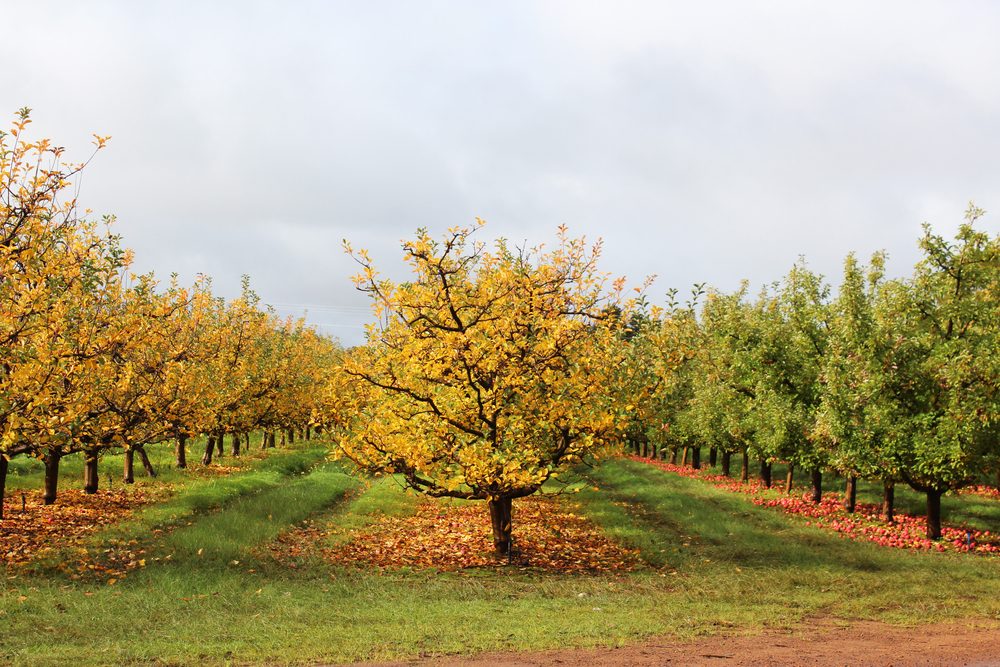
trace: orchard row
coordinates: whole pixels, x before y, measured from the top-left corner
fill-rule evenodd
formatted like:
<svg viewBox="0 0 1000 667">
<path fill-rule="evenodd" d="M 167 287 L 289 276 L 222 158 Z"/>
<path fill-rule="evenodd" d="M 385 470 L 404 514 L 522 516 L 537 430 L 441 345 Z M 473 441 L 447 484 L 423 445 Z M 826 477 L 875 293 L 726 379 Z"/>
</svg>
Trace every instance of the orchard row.
<svg viewBox="0 0 1000 667">
<path fill-rule="evenodd" d="M 259 429 L 269 431 L 306 428 L 317 402 L 315 388 L 334 367 L 339 348 L 299 322 L 281 319 L 262 307 L 245 279 L 241 297 L 228 301 L 212 294 L 210 280 L 202 279 L 187 287 L 175 280 L 160 286 L 152 275 L 131 275 L 131 255 L 107 228 L 111 221 L 91 222 L 77 208 L 73 181 L 86 165 L 64 163 L 62 150 L 46 140 L 28 141 L 29 111 L 20 111 L 9 133 L 0 133 L 0 501 L 10 457 L 30 456 L 45 460 L 45 503 L 55 502 L 60 458 L 81 451 L 86 461 L 84 487 L 89 493 L 97 491 L 97 456 L 103 451 L 116 448 L 125 452 L 125 480 L 131 481 L 134 454 L 145 460 L 144 446 L 170 439 L 178 440 L 177 465 L 185 466 L 187 440 L 201 433 L 210 436 L 205 462 L 227 434 L 238 449 L 242 434 Z M 97 136 L 95 144 L 100 151 L 107 139 Z"/>
<path fill-rule="evenodd" d="M 823 472 L 833 470 L 847 478 L 845 507 L 853 513 L 857 478 L 883 483 L 885 519 L 892 521 L 895 484 L 904 483 L 927 496 L 927 537 L 941 537 L 940 499 L 943 493 L 970 485 L 1000 480 L 1000 239 L 976 228 L 982 212 L 971 205 L 954 240 L 945 240 L 926 227 L 920 245 L 923 256 L 908 279 L 887 279 L 882 254 L 875 254 L 866 266 L 849 255 L 836 292 L 801 261 L 779 282 L 752 298 L 745 285 L 732 294 L 696 289 L 693 301 L 653 315 L 640 312 L 632 316 L 627 361 L 618 372 L 623 399 L 636 406 L 625 433 L 636 453 L 669 455 L 674 462 L 680 449 L 699 467 L 702 447 L 709 447 L 713 465 L 720 455 L 723 473 L 729 475 L 731 456 L 739 456 L 745 480 L 749 458 L 760 460 L 760 478 L 771 485 L 770 463 L 781 461 L 812 476 L 814 502 L 820 503 Z"/>
</svg>

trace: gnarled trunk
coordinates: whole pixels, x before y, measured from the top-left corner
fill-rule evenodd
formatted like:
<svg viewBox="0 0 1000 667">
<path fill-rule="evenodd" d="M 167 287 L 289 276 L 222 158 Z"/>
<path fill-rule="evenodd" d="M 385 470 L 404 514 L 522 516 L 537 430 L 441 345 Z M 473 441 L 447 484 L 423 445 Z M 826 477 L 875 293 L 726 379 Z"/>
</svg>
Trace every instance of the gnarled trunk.
<svg viewBox="0 0 1000 667">
<path fill-rule="evenodd" d="M 895 483 L 892 481 L 884 480 L 883 483 L 884 490 L 883 497 L 882 510 L 885 520 L 889 523 L 894 523 L 894 493 Z"/>
<path fill-rule="evenodd" d="M 512 499 L 508 497 L 493 499 L 488 501 L 493 537 L 494 549 L 498 555 L 509 555 L 511 544 L 511 521 Z"/>
<path fill-rule="evenodd" d="M 822 497 L 822 471 L 819 467 L 812 470 L 811 478 L 812 484 L 812 501 L 817 504 L 821 503 Z"/>
<path fill-rule="evenodd" d="M 760 466 L 759 476 L 766 488 L 771 488 L 772 484 L 772 464 L 765 459 L 761 459 Z"/>
<path fill-rule="evenodd" d="M 51 450 L 45 454 L 44 458 L 45 476 L 44 481 L 43 504 L 48 505 L 52 504 L 56 501 L 57 495 L 58 483 L 59 465 L 62 454 L 60 450 Z"/>
<path fill-rule="evenodd" d="M 233 433 L 231 439 L 231 446 L 232 456 L 237 457 L 240 455 L 241 437 L 240 433 Z"/>
<path fill-rule="evenodd" d="M 722 475 L 728 477 L 731 473 L 731 452 L 727 451 L 723 451 L 721 458 L 721 465 Z"/>
<path fill-rule="evenodd" d="M 142 464 L 148 476 L 156 478 L 157 474 L 152 465 L 144 446 L 139 446 L 134 449 L 139 455 Z"/>
<path fill-rule="evenodd" d="M 98 459 L 98 450 L 88 450 L 84 452 L 84 482 L 83 489 L 86 494 L 93 494 L 97 493 L 99 486 Z"/>
<path fill-rule="evenodd" d="M 134 483 L 134 449 L 129 448 L 124 451 L 123 476 L 123 483 L 130 484 Z"/>
<path fill-rule="evenodd" d="M 941 538 L 941 500 L 942 492 L 937 490 L 926 490 L 927 506 L 926 531 L 928 540 L 937 540 Z"/>
<path fill-rule="evenodd" d="M 854 475 L 849 475 L 847 480 L 844 503 L 844 509 L 849 513 L 854 513 L 856 506 L 857 482 L 857 477 Z"/>
<path fill-rule="evenodd" d="M 786 478 L 785 493 L 790 494 L 792 490 L 793 486 L 794 476 L 794 463 L 789 462 L 787 470 Z"/>
<path fill-rule="evenodd" d="M 186 450 L 187 436 L 183 434 L 179 434 L 177 437 L 176 450 L 175 449 L 176 457 L 176 467 L 181 468 L 186 468 Z"/>
<path fill-rule="evenodd" d="M 207 437 L 207 443 L 205 452 L 202 459 L 202 464 L 207 465 L 211 464 L 214 451 L 216 446 L 214 434 Z"/>
</svg>

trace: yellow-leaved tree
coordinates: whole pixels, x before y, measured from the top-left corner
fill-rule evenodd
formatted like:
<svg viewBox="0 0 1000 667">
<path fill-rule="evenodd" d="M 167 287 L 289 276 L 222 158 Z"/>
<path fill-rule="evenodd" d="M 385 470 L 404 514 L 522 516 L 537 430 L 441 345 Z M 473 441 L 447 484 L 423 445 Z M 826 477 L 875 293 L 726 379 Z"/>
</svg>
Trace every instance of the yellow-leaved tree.
<svg viewBox="0 0 1000 667">
<path fill-rule="evenodd" d="M 372 298 L 378 323 L 370 326 L 365 353 L 345 356 L 344 372 L 364 387 L 365 399 L 339 442 L 339 452 L 370 472 L 399 474 L 409 487 L 429 495 L 488 501 L 495 551 L 505 555 L 511 548 L 511 500 L 535 493 L 561 469 L 600 452 L 625 408 L 611 398 L 611 372 L 621 351 L 621 329 L 633 306 L 621 298 L 623 280 L 613 282 L 596 268 L 602 244 L 588 246 L 584 239 L 571 239 L 562 227 L 554 250 L 513 248 L 502 238 L 490 248 L 472 238 L 476 228 L 454 228 L 438 243 L 424 229 L 402 247 L 414 278 L 400 284 L 379 277 L 367 253 L 346 248 L 362 267 L 355 284 Z"/>
</svg>

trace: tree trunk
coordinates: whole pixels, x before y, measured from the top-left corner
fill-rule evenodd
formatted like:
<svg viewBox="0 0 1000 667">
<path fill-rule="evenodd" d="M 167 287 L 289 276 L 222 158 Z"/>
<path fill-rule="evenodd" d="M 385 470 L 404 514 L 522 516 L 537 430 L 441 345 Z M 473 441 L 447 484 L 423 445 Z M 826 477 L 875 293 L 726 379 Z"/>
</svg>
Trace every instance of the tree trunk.
<svg viewBox="0 0 1000 667">
<path fill-rule="evenodd" d="M 709 454 L 709 467 L 715 467 L 717 462 L 717 447 L 710 447 Z"/>
<path fill-rule="evenodd" d="M 749 455 L 748 450 L 745 446 L 742 451 L 741 479 L 741 482 L 747 482 L 749 474 Z"/>
<path fill-rule="evenodd" d="M 59 463 L 62 455 L 60 450 L 51 450 L 45 454 L 44 459 L 45 473 L 43 499 L 43 505 L 51 505 L 56 501 L 57 495 L 58 483 Z"/>
<path fill-rule="evenodd" d="M 811 472 L 812 480 L 812 500 L 815 504 L 819 504 L 822 499 L 822 469 L 817 467 Z"/>
<path fill-rule="evenodd" d="M 282 431 L 281 433 L 280 444 L 283 448 L 286 444 L 286 432 Z"/>
<path fill-rule="evenodd" d="M 857 477 L 854 475 L 848 475 L 845 493 L 844 506 L 845 511 L 854 514 L 856 506 L 857 482 Z"/>
<path fill-rule="evenodd" d="M 209 465 L 212 463 L 212 459 L 215 448 L 215 435 L 207 435 L 207 444 L 205 452 L 202 459 L 202 465 Z"/>
<path fill-rule="evenodd" d="M 680 466 L 686 466 L 688 462 L 689 449 L 688 447 L 684 447 Z"/>
<path fill-rule="evenodd" d="M 134 483 L 134 450 L 130 448 L 124 451 L 123 478 L 123 483 L 130 484 Z"/>
<path fill-rule="evenodd" d="M 260 449 L 263 450 L 267 449 L 268 445 L 269 434 L 266 430 L 262 432 L 261 445 Z"/>
<path fill-rule="evenodd" d="M 786 479 L 785 493 L 790 494 L 792 490 L 793 486 L 794 470 L 794 463 L 789 462 L 787 470 Z"/>
<path fill-rule="evenodd" d="M 678 453 L 678 447 L 671 447 L 671 455 L 669 463 L 672 465 L 676 465 L 677 461 Z"/>
<path fill-rule="evenodd" d="M 654 460 L 658 458 L 658 452 L 657 445 L 654 441 L 654 443 L 650 443 L 651 454 L 651 458 L 654 459 Z"/>
<path fill-rule="evenodd" d="M 935 490 L 929 490 L 926 492 L 927 502 L 927 512 L 926 533 L 929 540 L 937 540 L 941 538 L 941 500 L 942 492 Z"/>
<path fill-rule="evenodd" d="M 5 496 L 5 488 L 8 469 L 8 460 L 4 455 L 0 454 L 0 520 L 3 520 L 3 508 Z"/>
<path fill-rule="evenodd" d="M 512 500 L 507 497 L 494 500 L 489 500 L 488 505 L 490 513 L 493 537 L 494 549 L 498 555 L 509 555 L 511 543 L 511 516 Z"/>
<path fill-rule="evenodd" d="M 245 450 L 248 451 L 250 450 L 251 442 L 251 437 L 249 432 L 244 434 L 243 445 Z"/>
<path fill-rule="evenodd" d="M 305 429 L 305 438 L 303 438 L 307 441 L 311 440 L 311 428 L 308 424 Z"/>
<path fill-rule="evenodd" d="M 144 446 L 135 447 L 135 450 L 139 455 L 142 464 L 148 476 L 154 479 L 157 475 L 149 459 L 148 454 L 144 448 Z"/>
<path fill-rule="evenodd" d="M 232 456 L 237 457 L 240 455 L 241 435 L 238 433 L 233 433 L 231 438 Z"/>
<path fill-rule="evenodd" d="M 216 436 L 215 440 L 216 448 L 216 455 L 218 458 L 222 458 L 224 454 L 224 431 L 219 431 Z"/>
<path fill-rule="evenodd" d="M 287 428 L 287 442 L 289 445 L 294 444 L 295 440 L 295 434 L 293 429 L 289 428 L 288 430 Z"/>
<path fill-rule="evenodd" d="M 701 465 L 701 447 L 693 447 L 692 449 L 691 462 L 692 468 L 696 469 L 700 469 Z"/>
<path fill-rule="evenodd" d="M 180 434 L 177 436 L 176 453 L 176 467 L 181 468 L 186 468 L 186 449 L 187 435 Z"/>
<path fill-rule="evenodd" d="M 98 450 L 88 450 L 84 452 L 84 484 L 83 489 L 86 494 L 93 494 L 97 493 L 99 487 L 98 454 Z"/>
<path fill-rule="evenodd" d="M 893 481 L 883 480 L 884 491 L 882 509 L 885 520 L 889 523 L 894 523 L 894 490 L 895 484 Z"/>
<path fill-rule="evenodd" d="M 760 479 L 764 484 L 766 488 L 771 488 L 772 484 L 772 464 L 765 459 L 762 459 L 760 463 L 760 470 L 759 475 Z"/>
<path fill-rule="evenodd" d="M 731 452 L 727 451 L 722 451 L 721 462 L 722 475 L 728 477 L 731 473 Z"/>
</svg>

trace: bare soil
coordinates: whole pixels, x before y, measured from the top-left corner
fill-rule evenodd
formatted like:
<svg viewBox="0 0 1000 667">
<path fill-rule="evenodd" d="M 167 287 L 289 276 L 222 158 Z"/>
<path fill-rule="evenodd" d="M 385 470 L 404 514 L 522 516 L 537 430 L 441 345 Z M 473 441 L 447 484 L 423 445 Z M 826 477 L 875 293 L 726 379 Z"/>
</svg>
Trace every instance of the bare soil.
<svg viewBox="0 0 1000 667">
<path fill-rule="evenodd" d="M 907 628 L 866 621 L 850 622 L 821 619 L 790 633 L 774 631 L 750 636 L 719 636 L 686 641 L 665 638 L 619 648 L 565 649 L 536 652 L 500 652 L 463 657 L 453 656 L 420 658 L 401 662 L 385 663 L 380 667 L 404 667 L 418 665 L 486 667 L 496 665 L 524 667 L 623 666 L 685 665 L 698 666 L 808 666 L 813 667 L 852 666 L 924 666 L 973 667 L 1000 666 L 1000 624 L 984 621 L 972 623 L 943 623 Z"/>
</svg>

